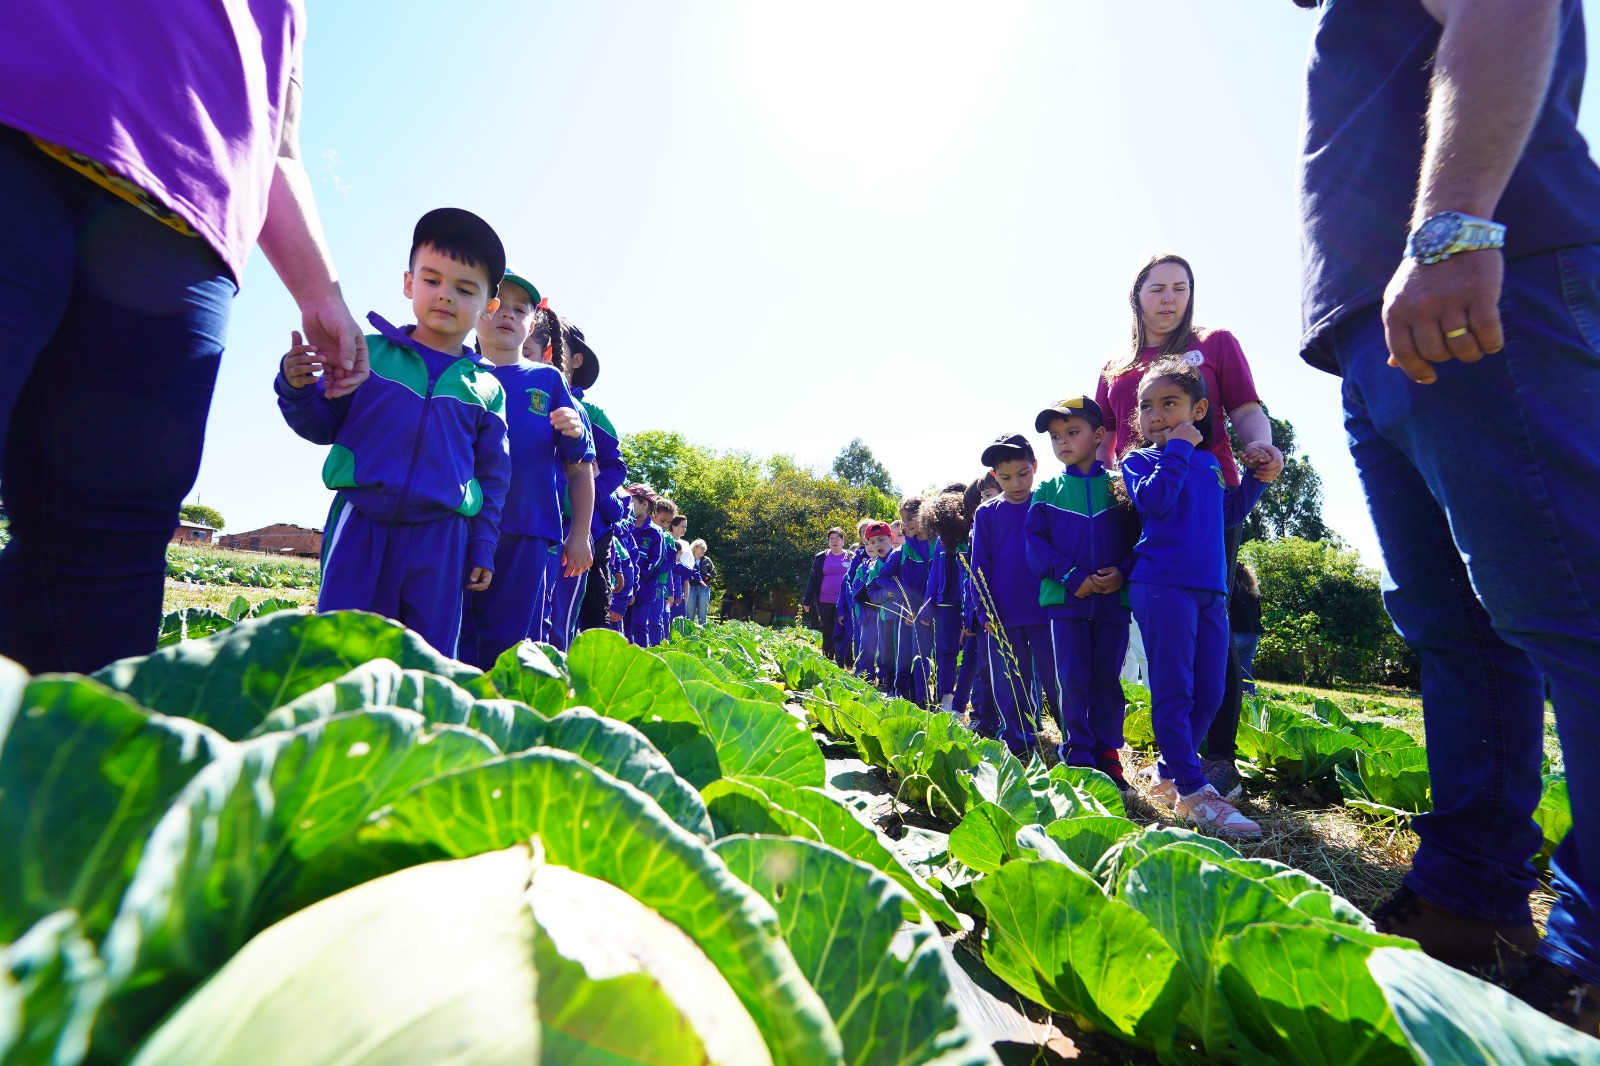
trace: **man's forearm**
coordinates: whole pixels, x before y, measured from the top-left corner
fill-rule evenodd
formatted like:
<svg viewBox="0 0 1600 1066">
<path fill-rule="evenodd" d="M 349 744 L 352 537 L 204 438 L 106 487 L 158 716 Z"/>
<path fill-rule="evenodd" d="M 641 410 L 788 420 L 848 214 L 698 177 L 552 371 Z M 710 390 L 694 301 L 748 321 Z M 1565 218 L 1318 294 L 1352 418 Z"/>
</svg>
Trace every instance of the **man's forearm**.
<svg viewBox="0 0 1600 1066">
<path fill-rule="evenodd" d="M 1427 125 L 1427 136 L 1412 227 L 1433 214 L 1451 210 L 1491 219 L 1545 100 L 1558 39 L 1560 8 L 1559 0 L 1423 0 L 1427 11 L 1444 26 L 1435 63 Z"/>
<path fill-rule="evenodd" d="M 321 230 L 308 176 L 298 158 L 280 156 L 277 160 L 269 194 L 268 215 L 257 242 L 299 307 L 336 300 L 342 303 L 332 258 Z"/>
</svg>

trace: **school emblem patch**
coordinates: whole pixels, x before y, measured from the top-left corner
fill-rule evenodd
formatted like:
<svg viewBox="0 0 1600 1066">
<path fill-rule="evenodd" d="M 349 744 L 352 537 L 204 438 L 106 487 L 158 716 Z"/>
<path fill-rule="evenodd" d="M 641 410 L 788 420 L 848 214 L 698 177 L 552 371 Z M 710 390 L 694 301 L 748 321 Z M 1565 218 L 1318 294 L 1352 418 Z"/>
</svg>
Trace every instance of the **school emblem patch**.
<svg viewBox="0 0 1600 1066">
<path fill-rule="evenodd" d="M 545 390 L 534 388 L 527 390 L 529 397 L 529 409 L 534 413 L 542 416 L 549 414 L 549 395 Z"/>
<path fill-rule="evenodd" d="M 1205 361 L 1205 357 L 1202 351 L 1195 349 L 1185 353 L 1182 358 L 1188 365 L 1197 366 L 1203 365 Z"/>
<path fill-rule="evenodd" d="M 1216 476 L 1220 487 L 1226 491 L 1228 486 L 1224 475 L 1219 466 L 1216 470 Z"/>
</svg>

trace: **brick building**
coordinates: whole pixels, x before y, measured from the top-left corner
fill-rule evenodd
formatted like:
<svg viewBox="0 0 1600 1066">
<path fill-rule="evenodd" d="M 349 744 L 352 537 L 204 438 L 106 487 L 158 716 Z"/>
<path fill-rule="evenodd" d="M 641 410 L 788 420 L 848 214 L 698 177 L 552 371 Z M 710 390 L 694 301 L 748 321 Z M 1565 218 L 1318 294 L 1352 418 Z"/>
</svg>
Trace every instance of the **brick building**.
<svg viewBox="0 0 1600 1066">
<path fill-rule="evenodd" d="M 215 528 L 203 524 L 180 520 L 171 538 L 171 543 L 184 544 L 212 544 Z"/>
<path fill-rule="evenodd" d="M 246 532 L 225 535 L 217 539 L 218 546 L 233 550 L 285 554 L 306 557 L 320 557 L 324 532 L 320 529 L 307 528 L 292 524 L 275 524 Z"/>
</svg>

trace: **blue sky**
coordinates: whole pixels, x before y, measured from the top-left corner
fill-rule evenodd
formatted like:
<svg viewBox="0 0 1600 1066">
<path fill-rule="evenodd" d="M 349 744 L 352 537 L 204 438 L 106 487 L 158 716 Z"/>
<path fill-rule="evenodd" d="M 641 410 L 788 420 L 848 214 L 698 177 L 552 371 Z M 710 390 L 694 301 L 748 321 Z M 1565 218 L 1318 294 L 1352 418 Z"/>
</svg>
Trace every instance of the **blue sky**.
<svg viewBox="0 0 1600 1066">
<path fill-rule="evenodd" d="M 668 428 L 706 446 L 783 453 L 824 468 L 851 437 L 863 437 L 905 490 L 976 475 L 982 446 L 1063 393 L 1091 390 L 1103 360 L 1126 345 L 1130 277 L 1151 251 L 1178 250 L 1195 264 L 1197 321 L 1236 332 L 1273 414 L 1290 420 L 1325 482 L 1325 519 L 1376 565 L 1376 546 L 1340 426 L 1336 381 L 1300 363 L 1295 175 L 1303 63 L 1315 16 L 1284 0 L 1087 3 L 496 3 L 462 6 L 413 1 L 312 3 L 309 12 L 302 147 L 351 309 L 408 321 L 400 283 L 414 220 L 433 206 L 466 206 L 495 224 L 513 262 L 589 335 L 604 368 L 593 394 L 622 432 Z M 299 315 L 260 254 L 251 259 L 235 309 L 196 494 L 240 531 L 279 520 L 320 526 L 329 500 L 318 478 L 322 452 L 285 428 L 269 383 Z M 1591 99 L 1584 132 L 1597 136 Z"/>
</svg>

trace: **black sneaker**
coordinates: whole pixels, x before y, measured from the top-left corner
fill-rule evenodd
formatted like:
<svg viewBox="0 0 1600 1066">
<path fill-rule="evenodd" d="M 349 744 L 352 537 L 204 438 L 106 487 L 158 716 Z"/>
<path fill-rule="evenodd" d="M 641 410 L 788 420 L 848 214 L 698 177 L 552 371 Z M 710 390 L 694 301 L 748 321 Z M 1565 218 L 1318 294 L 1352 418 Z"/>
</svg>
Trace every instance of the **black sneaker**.
<svg viewBox="0 0 1600 1066">
<path fill-rule="evenodd" d="M 1201 762 L 1202 772 L 1207 780 L 1225 800 L 1232 802 L 1242 797 L 1242 778 L 1238 771 L 1234 758 L 1216 758 L 1202 757 Z"/>
<path fill-rule="evenodd" d="M 1476 920 L 1455 913 L 1422 897 L 1408 886 L 1403 885 L 1371 912 L 1377 932 L 1414 939 L 1425 953 L 1442 962 L 1488 980 L 1501 980 L 1524 964 L 1538 949 L 1540 938 L 1531 920 L 1527 925 L 1502 926 Z"/>
<path fill-rule="evenodd" d="M 1545 1014 L 1590 1036 L 1600 1036 L 1600 988 L 1556 963 L 1536 955 L 1510 984 L 1510 993 Z"/>
<path fill-rule="evenodd" d="M 1117 750 L 1108 748 L 1095 752 L 1094 757 L 1095 768 L 1108 776 L 1121 792 L 1127 792 L 1131 787 L 1124 774 L 1120 758 L 1120 754 Z"/>
</svg>

